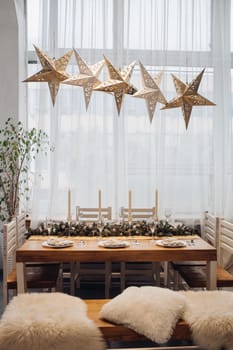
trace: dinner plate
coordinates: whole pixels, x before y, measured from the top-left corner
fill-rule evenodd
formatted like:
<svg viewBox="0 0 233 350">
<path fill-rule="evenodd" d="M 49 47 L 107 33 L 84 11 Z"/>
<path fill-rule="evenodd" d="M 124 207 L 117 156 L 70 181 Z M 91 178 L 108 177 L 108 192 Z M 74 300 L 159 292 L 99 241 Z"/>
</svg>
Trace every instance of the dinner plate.
<svg viewBox="0 0 233 350">
<path fill-rule="evenodd" d="M 64 248 L 69 247 L 73 245 L 73 241 L 65 239 L 50 239 L 52 240 L 48 240 L 42 243 L 43 248 L 44 247 L 53 248 Z"/>
<path fill-rule="evenodd" d="M 108 248 L 113 248 L 111 249 L 118 248 L 124 248 L 129 246 L 129 242 L 128 241 L 118 240 L 109 239 L 107 240 L 102 240 L 97 244 L 101 247 Z"/>
<path fill-rule="evenodd" d="M 185 247 L 186 245 L 186 243 L 184 241 L 180 240 L 174 240 L 176 239 L 172 240 L 173 239 L 166 240 L 166 239 L 164 240 L 160 240 L 156 241 L 156 244 L 160 246 L 172 248 L 178 248 Z"/>
</svg>

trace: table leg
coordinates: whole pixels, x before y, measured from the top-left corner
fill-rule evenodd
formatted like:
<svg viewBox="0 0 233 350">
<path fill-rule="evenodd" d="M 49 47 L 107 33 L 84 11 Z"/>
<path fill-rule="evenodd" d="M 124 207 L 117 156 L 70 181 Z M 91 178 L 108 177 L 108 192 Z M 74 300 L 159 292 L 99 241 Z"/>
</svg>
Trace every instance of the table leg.
<svg viewBox="0 0 233 350">
<path fill-rule="evenodd" d="M 18 294 L 27 292 L 26 291 L 26 287 L 25 274 L 25 267 L 24 263 L 20 262 L 19 262 L 17 263 L 16 264 L 17 283 L 17 292 Z"/>
<path fill-rule="evenodd" d="M 210 290 L 215 290 L 217 287 L 216 283 L 217 279 L 216 277 L 217 261 L 207 261 L 207 289 Z"/>
</svg>

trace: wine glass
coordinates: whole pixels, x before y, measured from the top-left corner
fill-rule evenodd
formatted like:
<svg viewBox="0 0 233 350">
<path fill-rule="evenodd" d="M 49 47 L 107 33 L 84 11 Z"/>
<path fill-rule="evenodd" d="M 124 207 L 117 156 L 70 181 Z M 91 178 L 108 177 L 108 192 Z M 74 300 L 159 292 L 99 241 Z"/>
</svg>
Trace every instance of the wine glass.
<svg viewBox="0 0 233 350">
<path fill-rule="evenodd" d="M 170 220 L 170 219 L 172 215 L 172 209 L 170 208 L 165 208 L 164 212 L 165 218 L 166 216 L 166 220 L 169 224 Z"/>
<path fill-rule="evenodd" d="M 46 218 L 45 226 L 46 230 L 47 228 L 48 236 L 50 236 L 53 229 L 53 220 Z"/>
<path fill-rule="evenodd" d="M 153 217 L 150 217 L 147 222 L 150 230 L 151 232 L 152 239 L 151 241 L 153 244 L 155 240 L 154 239 L 154 235 L 156 227 L 156 222 L 155 222 Z"/>
<path fill-rule="evenodd" d="M 136 238 L 134 238 L 132 242 L 134 245 L 139 245 L 140 243 L 140 241 Z M 137 230 L 137 226 L 136 223 L 131 224 L 132 226 L 132 230 L 135 231 L 136 231 L 136 235 L 137 235 L 137 231 L 136 228 Z M 131 235 L 132 237 L 132 232 Z"/>
<path fill-rule="evenodd" d="M 102 238 L 102 232 L 104 228 L 104 221 L 101 219 L 102 220 L 98 221 L 97 226 L 97 228 L 99 232 L 99 240 L 103 239 Z"/>
<path fill-rule="evenodd" d="M 124 223 L 124 216 L 123 207 L 121 207 L 119 213 L 119 221 L 122 226 Z"/>
<path fill-rule="evenodd" d="M 132 237 L 132 230 L 133 228 L 132 221 L 130 218 L 128 221 L 128 233 L 130 240 Z"/>
</svg>

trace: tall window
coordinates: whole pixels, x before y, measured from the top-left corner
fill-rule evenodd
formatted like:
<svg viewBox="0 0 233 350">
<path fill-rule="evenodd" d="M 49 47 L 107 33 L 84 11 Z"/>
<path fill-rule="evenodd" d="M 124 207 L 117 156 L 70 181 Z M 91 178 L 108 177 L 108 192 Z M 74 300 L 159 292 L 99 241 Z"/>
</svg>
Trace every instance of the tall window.
<svg viewBox="0 0 233 350">
<path fill-rule="evenodd" d="M 159 190 L 159 216 L 164 219 L 164 207 L 172 207 L 174 217 L 200 218 L 205 209 L 232 217 L 231 206 L 232 189 L 231 130 L 230 39 L 231 26 L 230 17 L 230 1 L 168 0 L 30 0 L 27 5 L 28 31 L 28 76 L 42 69 L 32 45 L 37 46 L 49 56 L 58 58 L 73 47 L 91 65 L 107 56 L 117 68 L 122 68 L 136 60 L 131 82 L 138 89 L 143 88 L 138 61 L 142 63 L 152 76 L 163 70 L 161 89 L 168 101 L 176 95 L 171 73 L 186 83 L 192 81 L 204 67 L 205 71 L 198 92 L 216 103 L 216 107 L 198 106 L 193 108 L 188 129 L 186 130 L 181 108 L 160 110 L 162 106 L 158 102 L 152 123 L 150 123 L 145 100 L 125 95 L 119 117 L 113 95 L 93 91 L 88 110 L 86 112 L 82 87 L 61 84 L 54 108 L 52 104 L 47 83 L 28 83 L 29 125 L 40 126 L 47 130 L 55 151 L 35 164 L 35 173 L 39 174 L 33 194 L 33 214 L 39 219 L 49 215 L 57 217 L 65 217 L 67 189 L 71 187 L 73 211 L 76 205 L 96 207 L 98 188 L 103 190 L 103 205 L 113 207 L 116 218 L 120 206 L 127 206 L 127 192 L 131 188 L 133 207 L 153 206 L 155 188 Z M 74 54 L 66 70 L 71 74 L 79 73 Z M 108 79 L 108 73 L 105 67 L 100 77 L 101 82 Z"/>
</svg>

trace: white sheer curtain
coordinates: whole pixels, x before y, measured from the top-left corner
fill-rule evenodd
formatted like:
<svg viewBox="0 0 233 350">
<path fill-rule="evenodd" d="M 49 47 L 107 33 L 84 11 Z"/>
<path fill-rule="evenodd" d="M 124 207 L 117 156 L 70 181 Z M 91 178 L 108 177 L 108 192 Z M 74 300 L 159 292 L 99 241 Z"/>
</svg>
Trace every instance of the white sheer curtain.
<svg viewBox="0 0 233 350">
<path fill-rule="evenodd" d="M 153 206 L 155 189 L 159 190 L 159 217 L 164 219 L 164 207 L 172 208 L 174 217 L 200 218 L 205 209 L 229 217 L 233 217 L 232 206 L 232 112 L 231 103 L 230 0 L 219 1 L 183 0 L 72 0 L 64 1 L 30 0 L 28 4 L 28 25 L 29 75 L 41 69 L 40 64 L 35 62 L 33 43 L 50 56 L 58 58 L 71 48 L 75 48 L 90 65 L 102 59 L 104 53 L 118 67 L 122 68 L 135 60 L 142 62 L 152 76 L 163 70 L 162 90 L 168 101 L 177 95 L 171 77 L 171 72 L 184 82 L 191 81 L 205 67 L 205 72 L 198 93 L 217 103 L 216 107 L 194 107 L 188 129 L 186 131 L 181 108 L 160 111 L 161 106 L 158 102 L 153 122 L 149 122 L 145 101 L 125 95 L 120 116 L 117 115 L 114 97 L 102 92 L 93 92 L 89 108 L 86 112 L 82 88 L 65 85 L 61 85 L 54 108 L 51 102 L 47 83 L 28 83 L 28 96 L 29 126 L 37 126 L 47 131 L 55 150 L 46 157 L 41 157 L 35 164 L 35 176 L 32 200 L 32 219 L 41 221 L 46 217 L 67 218 L 67 191 L 71 188 L 73 217 L 76 205 L 93 207 L 97 205 L 98 189 L 102 189 L 102 201 L 104 206 L 112 206 L 115 218 L 121 206 L 127 206 L 128 189 L 132 189 L 132 205 L 138 207 Z M 138 63 L 130 80 L 139 90 L 142 86 Z M 79 73 L 74 56 L 66 70 L 70 73 Z M 101 76 L 102 81 L 108 78 L 106 67 Z"/>
</svg>

